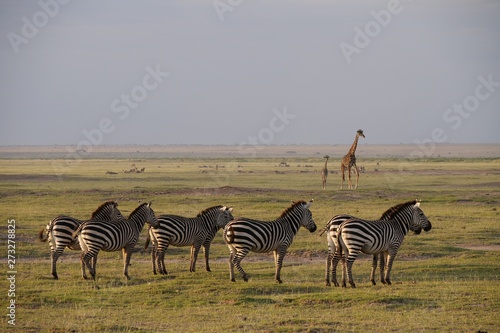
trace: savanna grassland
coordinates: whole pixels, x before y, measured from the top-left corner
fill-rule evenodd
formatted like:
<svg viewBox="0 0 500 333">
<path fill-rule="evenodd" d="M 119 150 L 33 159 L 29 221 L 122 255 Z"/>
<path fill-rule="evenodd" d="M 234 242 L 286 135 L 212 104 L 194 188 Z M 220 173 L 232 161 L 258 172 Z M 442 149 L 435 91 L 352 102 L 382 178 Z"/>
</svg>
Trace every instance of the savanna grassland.
<svg viewBox="0 0 500 333">
<path fill-rule="evenodd" d="M 221 155 L 217 157 L 175 154 L 170 157 L 159 154 L 130 154 L 126 152 L 68 160 L 57 154 L 44 158 L 44 154 L 0 155 L 0 209 L 3 221 L 0 225 L 3 275 L 12 270 L 7 264 L 8 220 L 15 220 L 15 296 L 8 296 L 11 281 L 2 278 L 2 331 L 41 332 L 305 332 L 500 332 L 500 159 L 496 157 L 445 157 L 405 159 L 380 155 L 367 157 L 357 152 L 358 164 L 364 166 L 358 191 L 340 190 L 339 158 L 331 156 L 326 190 L 321 190 L 322 154 L 287 154 L 280 157 L 260 153 L 255 157 Z M 283 284 L 275 284 L 272 254 L 249 254 L 241 263 L 251 278 L 246 284 L 238 275 L 235 283 L 229 281 L 228 251 L 219 232 L 212 245 L 210 255 L 212 272 L 206 272 L 202 253 L 198 259 L 196 272 L 189 272 L 189 249 L 170 247 L 166 254 L 167 276 L 152 275 L 149 250 L 142 249 L 147 233 L 143 230 L 129 270 L 130 282 L 123 277 L 121 252 L 100 253 L 97 268 L 97 282 L 102 289 L 92 289 L 92 283 L 81 278 L 78 251 L 66 250 L 58 263 L 59 280 L 54 280 L 50 273 L 49 244 L 38 241 L 38 232 L 55 216 L 63 214 L 85 219 L 105 200 L 117 200 L 125 217 L 142 202 L 151 201 L 156 214 L 175 214 L 194 217 L 201 210 L 218 204 L 234 207 L 233 215 L 266 220 L 274 219 L 295 200 L 308 200 L 314 198 L 311 210 L 319 231 L 333 215 L 346 213 L 369 219 L 376 219 L 389 207 L 413 199 L 422 199 L 421 207 L 433 224 L 431 232 L 418 235 L 408 234 L 396 258 L 392 273 L 393 285 L 370 285 L 371 256 L 361 255 L 352 267 L 357 289 L 325 287 L 324 271 L 327 248 L 325 237 L 301 228 L 285 258 L 282 273 Z M 15 300 L 15 326 L 8 324 L 9 302 Z M 131 168 L 144 169 L 143 173 L 123 173 Z"/>
</svg>

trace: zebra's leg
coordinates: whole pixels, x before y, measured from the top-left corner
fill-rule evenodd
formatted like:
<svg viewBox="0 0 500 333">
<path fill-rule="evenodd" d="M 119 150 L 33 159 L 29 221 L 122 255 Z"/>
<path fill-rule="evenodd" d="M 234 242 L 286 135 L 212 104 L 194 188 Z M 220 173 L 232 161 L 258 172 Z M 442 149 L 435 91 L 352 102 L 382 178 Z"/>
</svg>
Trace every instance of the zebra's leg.
<svg viewBox="0 0 500 333">
<path fill-rule="evenodd" d="M 82 251 L 80 260 L 81 262 L 81 268 L 82 278 L 86 280 L 88 279 L 85 269 L 85 265 L 86 267 L 84 256 L 85 258 L 85 252 L 83 252 Z"/>
<path fill-rule="evenodd" d="M 56 268 L 56 264 L 58 259 L 61 255 L 64 249 L 65 248 L 56 248 L 56 250 L 55 251 L 51 251 L 51 273 L 55 280 L 58 280 L 58 276 Z"/>
<path fill-rule="evenodd" d="M 347 266 L 346 259 L 345 255 L 342 255 L 341 262 L 342 260 L 342 287 L 345 288 L 346 288 L 347 272 Z"/>
<path fill-rule="evenodd" d="M 397 253 L 397 250 L 389 251 L 387 258 L 387 260 L 385 270 L 385 282 L 389 285 L 391 285 L 390 274 L 395 257 Z"/>
<path fill-rule="evenodd" d="M 372 271 L 371 269 L 370 279 L 373 285 L 376 285 L 375 276 L 376 269 L 378 264 L 378 255 L 376 254 L 374 254 L 372 258 Z"/>
<path fill-rule="evenodd" d="M 337 251 L 333 254 L 332 263 L 332 281 L 334 285 L 334 286 L 338 287 L 339 285 L 338 280 L 337 282 L 336 270 L 341 257 L 341 253 L 340 255 Z"/>
<path fill-rule="evenodd" d="M 326 261 L 325 276 L 325 280 L 326 286 L 331 286 L 330 277 L 330 270 L 332 263 L 334 255 L 331 251 L 328 251 L 328 253 Z"/>
<path fill-rule="evenodd" d="M 151 252 L 151 258 L 153 274 L 156 275 L 157 273 L 156 267 L 157 267 L 156 263 L 157 257 L 157 250 L 155 245 L 153 244 Z"/>
<path fill-rule="evenodd" d="M 90 273 L 93 280 L 95 280 L 95 271 L 92 266 L 91 262 L 93 255 L 87 252 L 83 252 L 81 257 L 82 269 L 82 275 L 84 279 L 87 279 L 87 277 L 84 270 L 85 269 L 84 265 L 87 267 Z"/>
<path fill-rule="evenodd" d="M 159 274 L 166 275 L 167 275 L 167 272 L 165 264 L 165 256 L 168 246 L 160 248 L 159 246 L 157 249 L 156 258 L 157 266 Z"/>
<path fill-rule="evenodd" d="M 281 270 L 283 261 L 286 254 L 286 248 L 278 248 L 278 249 L 274 251 L 275 259 L 276 271 L 275 278 L 276 282 L 280 283 L 281 285 L 282 281 L 280 275 Z"/>
<path fill-rule="evenodd" d="M 209 255 L 210 243 L 208 243 L 203 245 L 204 254 L 206 269 L 206 271 L 211 272 L 210 266 L 209 263 Z"/>
<path fill-rule="evenodd" d="M 234 271 L 234 261 L 233 263 L 234 257 L 234 253 L 233 249 L 229 246 L 227 247 L 230 247 L 229 267 L 230 269 L 230 280 L 233 282 L 235 282 Z"/>
<path fill-rule="evenodd" d="M 190 272 L 195 272 L 196 263 L 199 251 L 200 251 L 201 245 L 202 244 L 196 244 L 191 247 L 191 259 Z"/>
<path fill-rule="evenodd" d="M 240 273 L 240 274 L 245 282 L 248 282 L 249 277 L 248 275 L 243 269 L 241 265 L 241 262 L 248 253 L 248 250 L 246 249 L 242 249 L 244 250 L 238 251 L 236 252 L 233 257 L 232 261 Z"/>
<path fill-rule="evenodd" d="M 97 260 L 97 256 L 93 257 L 92 258 L 91 262 L 92 264 L 92 268 L 95 275 L 96 270 Z"/>
<path fill-rule="evenodd" d="M 128 267 L 130 263 L 132 252 L 133 254 L 133 246 L 131 247 L 124 247 L 122 250 L 123 257 L 124 263 L 124 269 L 123 273 L 127 280 L 130 280 L 130 277 L 128 273 Z"/>
<path fill-rule="evenodd" d="M 359 252 L 359 251 L 353 252 L 355 251 L 349 251 L 348 255 L 347 256 L 347 276 L 350 284 L 352 288 L 355 288 L 356 286 L 354 282 L 352 272 L 352 268 L 353 264 L 356 259 Z"/>
<path fill-rule="evenodd" d="M 385 264 L 387 260 L 388 253 L 387 252 L 383 252 L 380 256 L 380 273 L 381 281 L 384 285 L 385 284 L 387 283 L 385 279 Z"/>
</svg>

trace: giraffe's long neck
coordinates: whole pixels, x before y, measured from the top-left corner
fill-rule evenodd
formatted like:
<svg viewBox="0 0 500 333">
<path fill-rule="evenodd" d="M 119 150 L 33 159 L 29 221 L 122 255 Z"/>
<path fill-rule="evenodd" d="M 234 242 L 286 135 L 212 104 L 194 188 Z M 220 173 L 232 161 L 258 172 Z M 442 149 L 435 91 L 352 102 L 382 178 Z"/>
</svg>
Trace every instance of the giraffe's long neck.
<svg viewBox="0 0 500 333">
<path fill-rule="evenodd" d="M 324 169 L 327 169 L 327 165 L 328 159 L 325 159 Z"/>
<path fill-rule="evenodd" d="M 359 136 L 359 134 L 357 134 L 353 143 L 348 153 L 348 155 L 354 155 L 357 147 Z"/>
</svg>

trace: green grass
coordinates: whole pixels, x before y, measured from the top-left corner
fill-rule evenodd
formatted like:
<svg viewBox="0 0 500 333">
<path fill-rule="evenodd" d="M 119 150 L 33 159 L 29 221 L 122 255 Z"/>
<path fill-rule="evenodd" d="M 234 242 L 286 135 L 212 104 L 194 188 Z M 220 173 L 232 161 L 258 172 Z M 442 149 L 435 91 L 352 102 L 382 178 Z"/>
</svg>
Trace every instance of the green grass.
<svg viewBox="0 0 500 333">
<path fill-rule="evenodd" d="M 290 168 L 277 167 L 283 159 L 206 159 L 186 158 L 130 160 L 117 158 L 71 161 L 60 178 L 55 175 L 54 166 L 67 161 L 31 159 L 0 159 L 0 208 L 4 221 L 0 226 L 2 245 L 6 254 L 7 219 L 16 219 L 16 329 L 25 332 L 155 332 L 159 331 L 324 332 L 406 331 L 423 332 L 496 332 L 500 324 L 500 252 L 491 250 L 467 250 L 466 247 L 500 248 L 500 159 L 434 159 L 422 160 L 370 159 L 363 161 L 366 171 L 360 178 L 360 187 L 357 191 L 339 190 L 340 174 L 329 174 L 326 192 L 321 190 L 322 159 L 302 158 L 285 159 Z M 191 216 L 208 207 L 219 204 L 234 206 L 233 215 L 268 220 L 276 218 L 294 200 L 311 200 L 313 216 L 319 229 L 335 214 L 347 213 L 371 219 L 378 218 L 387 208 L 407 200 L 422 199 L 421 207 L 434 225 L 429 233 L 407 236 L 394 264 L 391 286 L 370 285 L 371 258 L 361 255 L 352 268 L 357 289 L 324 287 L 324 263 L 327 247 L 325 238 L 300 229 L 285 259 L 281 285 L 275 283 L 272 254 L 250 254 L 242 263 L 251 278 L 247 284 L 237 275 L 236 283 L 229 282 L 228 251 L 219 234 L 211 247 L 211 272 L 205 272 L 202 254 L 197 263 L 197 272 L 189 273 L 189 248 L 169 248 L 166 259 L 168 276 L 153 276 L 148 251 L 134 253 L 129 273 L 132 279 L 127 282 L 123 276 L 121 253 L 100 253 L 97 268 L 99 290 L 94 290 L 91 283 L 80 278 L 79 252 L 66 250 L 58 265 L 59 281 L 54 281 L 50 274 L 49 245 L 37 241 L 37 233 L 52 218 L 62 213 L 84 219 L 104 200 L 117 199 L 125 216 L 142 201 L 152 201 L 156 214 L 176 214 Z M 132 163 L 147 170 L 140 174 L 125 174 L 120 171 L 129 168 Z M 1 285 L 6 295 L 9 288 L 8 281 L 3 278 Z M 8 299 L 4 297 L 1 306 L 7 315 Z M 145 238 L 144 230 L 139 240 L 142 247 Z M 106 174 L 107 170 L 119 172 L 116 176 Z M 4 316 L 2 327 L 9 327 Z"/>
</svg>

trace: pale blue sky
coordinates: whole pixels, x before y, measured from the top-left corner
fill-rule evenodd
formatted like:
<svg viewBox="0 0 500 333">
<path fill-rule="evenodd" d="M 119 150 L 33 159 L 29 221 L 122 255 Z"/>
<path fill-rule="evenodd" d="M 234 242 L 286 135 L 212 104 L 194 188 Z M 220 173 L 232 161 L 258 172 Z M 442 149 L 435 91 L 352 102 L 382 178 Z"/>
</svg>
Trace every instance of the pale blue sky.
<svg viewBox="0 0 500 333">
<path fill-rule="evenodd" d="M 8 1 L 0 0 L 0 145 L 59 144 L 76 144 L 84 140 L 97 144 L 238 144 L 255 140 L 259 143 L 284 144 L 350 144 L 358 128 L 365 130 L 364 144 L 414 143 L 430 140 L 454 143 L 500 143 L 500 1 L 463 0 L 425 1 L 268 0 L 86 1 L 72 0 Z"/>
</svg>

